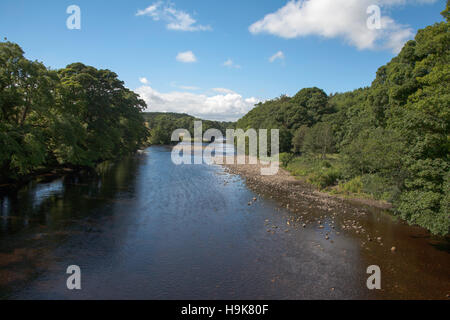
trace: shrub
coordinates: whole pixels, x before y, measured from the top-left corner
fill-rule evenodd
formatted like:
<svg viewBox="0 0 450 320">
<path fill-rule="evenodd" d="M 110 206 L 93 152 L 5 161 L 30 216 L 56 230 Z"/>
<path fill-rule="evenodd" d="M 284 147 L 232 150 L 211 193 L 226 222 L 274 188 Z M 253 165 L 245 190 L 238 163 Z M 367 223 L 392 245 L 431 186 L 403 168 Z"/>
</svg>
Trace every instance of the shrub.
<svg viewBox="0 0 450 320">
<path fill-rule="evenodd" d="M 286 153 L 280 153 L 279 157 L 281 165 L 286 168 L 289 164 L 294 158 L 294 155 L 290 153 Z"/>
<path fill-rule="evenodd" d="M 340 177 L 341 177 L 341 174 L 339 170 L 335 168 L 331 168 L 323 170 L 322 170 L 318 172 L 314 173 L 308 177 L 308 182 L 320 188 L 321 189 L 323 189 L 327 187 L 335 185 Z"/>
<path fill-rule="evenodd" d="M 391 202 L 400 194 L 400 189 L 396 186 L 392 184 L 390 180 L 379 175 L 374 174 L 372 175 L 365 175 L 361 178 L 363 189 L 361 190 L 365 193 L 372 195 L 375 199 L 379 199 L 386 200 Z"/>
<path fill-rule="evenodd" d="M 339 183 L 339 190 L 344 192 L 349 193 L 357 194 L 362 192 L 363 188 L 363 183 L 360 175 L 348 181 Z"/>
<path fill-rule="evenodd" d="M 293 152 L 296 154 L 300 154 L 303 149 L 303 145 L 305 136 L 306 135 L 308 130 L 309 130 L 308 126 L 304 125 L 295 131 L 294 136 L 292 140 Z"/>
<path fill-rule="evenodd" d="M 302 151 L 313 154 L 320 154 L 322 158 L 325 158 L 326 154 L 333 152 L 335 148 L 334 135 L 332 127 L 327 123 L 317 123 L 317 124 L 305 132 L 303 140 Z"/>
<path fill-rule="evenodd" d="M 401 218 L 406 220 L 411 224 L 416 224 L 425 227 L 435 234 L 445 235 L 449 233 L 450 227 L 450 220 L 449 213 L 439 209 L 442 198 L 441 194 L 429 191 L 412 191 L 402 193 L 397 211 L 400 214 Z"/>
</svg>

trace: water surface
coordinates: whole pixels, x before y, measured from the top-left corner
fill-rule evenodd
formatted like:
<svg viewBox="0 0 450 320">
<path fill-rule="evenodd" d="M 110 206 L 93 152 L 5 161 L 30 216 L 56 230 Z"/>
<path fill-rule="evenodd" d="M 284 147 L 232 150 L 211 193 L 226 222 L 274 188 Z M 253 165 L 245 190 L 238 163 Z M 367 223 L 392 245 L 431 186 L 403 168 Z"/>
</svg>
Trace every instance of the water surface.
<svg viewBox="0 0 450 320">
<path fill-rule="evenodd" d="M 240 177 L 227 174 L 221 166 L 199 165 L 173 165 L 169 148 L 153 146 L 144 153 L 101 167 L 98 175 L 88 173 L 69 175 L 47 183 L 31 183 L 18 192 L 12 192 L 0 197 L 0 298 L 21 299 L 330 299 L 445 298 L 450 289 L 450 265 L 448 243 L 441 239 L 432 238 L 423 230 L 395 222 L 388 215 L 366 208 L 354 208 L 366 211 L 362 222 L 367 230 L 383 234 L 384 247 L 377 243 L 362 245 L 362 238 L 339 229 L 340 221 L 349 218 L 342 212 L 335 212 L 336 229 L 329 228 L 329 212 L 312 204 L 301 212 L 291 212 L 281 207 L 282 195 L 260 195 L 249 189 Z M 71 265 L 79 265 L 82 271 L 82 291 L 69 291 L 66 287 L 66 268 Z M 382 290 L 372 292 L 366 288 L 367 266 L 377 264 L 382 270 Z M 324 219 L 324 230 L 312 224 L 303 228 L 298 214 Z M 397 245 L 398 251 L 393 254 L 389 249 L 391 244 Z M 348 212 L 354 206 L 342 203 Z M 325 233 L 329 233 L 331 239 L 325 240 Z"/>
</svg>

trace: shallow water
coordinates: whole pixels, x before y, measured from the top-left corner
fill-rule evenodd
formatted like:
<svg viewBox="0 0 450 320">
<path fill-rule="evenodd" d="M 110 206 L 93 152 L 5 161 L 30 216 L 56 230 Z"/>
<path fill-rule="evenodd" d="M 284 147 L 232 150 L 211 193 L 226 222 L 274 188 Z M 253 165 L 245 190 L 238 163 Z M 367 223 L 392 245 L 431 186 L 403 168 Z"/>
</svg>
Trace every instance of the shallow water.
<svg viewBox="0 0 450 320">
<path fill-rule="evenodd" d="M 227 174 L 221 166 L 199 165 L 173 165 L 168 147 L 152 147 L 142 154 L 127 158 L 117 163 L 103 166 L 99 175 L 85 174 L 69 175 L 48 183 L 32 183 L 21 190 L 0 197 L 0 298 L 21 299 L 339 299 L 430 298 L 445 299 L 450 290 L 450 265 L 448 241 L 431 237 L 423 229 L 410 227 L 396 221 L 379 211 L 342 202 L 342 212 L 329 212 L 313 203 L 299 212 L 292 212 L 282 208 L 283 195 L 258 194 L 248 188 L 241 177 Z M 383 245 L 376 242 L 364 244 L 362 236 L 340 229 L 340 221 L 353 218 L 351 211 L 364 212 L 358 219 L 367 231 L 383 237 Z M 82 273 L 82 291 L 69 291 L 66 286 L 66 268 L 71 265 L 79 265 Z M 379 265 L 382 273 L 382 290 L 368 291 L 366 268 L 371 265 Z M 304 229 L 300 217 L 311 220 L 322 217 L 324 230 L 311 223 Z M 336 230 L 330 228 L 330 219 L 336 220 Z M 394 245 L 398 248 L 394 254 L 389 249 Z M 329 233 L 330 239 L 326 241 L 324 233 Z"/>
</svg>

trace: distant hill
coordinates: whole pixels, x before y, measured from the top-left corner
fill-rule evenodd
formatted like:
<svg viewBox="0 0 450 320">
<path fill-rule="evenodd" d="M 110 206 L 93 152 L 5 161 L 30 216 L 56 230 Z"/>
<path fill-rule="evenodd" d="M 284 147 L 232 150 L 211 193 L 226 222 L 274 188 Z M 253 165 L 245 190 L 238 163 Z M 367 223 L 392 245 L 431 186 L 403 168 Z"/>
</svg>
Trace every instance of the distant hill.
<svg viewBox="0 0 450 320">
<path fill-rule="evenodd" d="M 224 122 L 207 120 L 203 120 L 187 114 L 174 113 L 150 112 L 146 112 L 142 114 L 145 120 L 146 124 L 150 130 L 150 135 L 149 142 L 152 144 L 171 144 L 171 133 L 177 129 L 187 129 L 193 138 L 194 132 L 194 121 L 202 120 L 203 132 L 211 128 L 218 129 L 225 135 L 227 128 L 234 128 L 235 123 L 231 122 Z"/>
</svg>

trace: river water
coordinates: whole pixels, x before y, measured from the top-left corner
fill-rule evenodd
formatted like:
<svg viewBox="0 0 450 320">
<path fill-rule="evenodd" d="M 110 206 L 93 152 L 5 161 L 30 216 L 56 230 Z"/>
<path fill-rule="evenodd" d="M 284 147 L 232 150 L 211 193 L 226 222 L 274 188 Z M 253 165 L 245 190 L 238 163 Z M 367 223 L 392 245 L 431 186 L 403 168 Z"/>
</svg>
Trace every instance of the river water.
<svg viewBox="0 0 450 320">
<path fill-rule="evenodd" d="M 8 192 L 0 197 L 0 299 L 383 299 L 428 298 L 445 299 L 450 290 L 450 263 L 448 240 L 430 237 L 424 230 L 393 221 L 387 214 L 368 208 L 356 208 L 366 212 L 363 219 L 367 229 L 376 229 L 383 237 L 384 247 L 377 244 L 362 246 L 360 238 L 350 233 L 329 230 L 332 241 L 324 239 L 324 230 L 310 224 L 305 228 L 294 223 L 299 213 L 283 209 L 276 195 L 260 195 L 249 189 L 240 177 L 226 173 L 222 167 L 213 165 L 173 165 L 168 147 L 151 147 L 144 152 L 113 164 L 104 164 L 97 174 L 88 173 L 68 175 L 49 182 L 33 182 L 20 190 Z M 74 264 L 81 268 L 82 290 L 69 291 L 66 286 L 66 268 Z M 368 275 L 365 270 L 371 265 L 381 266 L 382 290 L 369 290 L 366 285 Z M 310 211 L 301 213 L 315 216 L 322 214 L 312 205 Z M 393 243 L 398 247 L 397 252 L 388 250 Z"/>
</svg>

